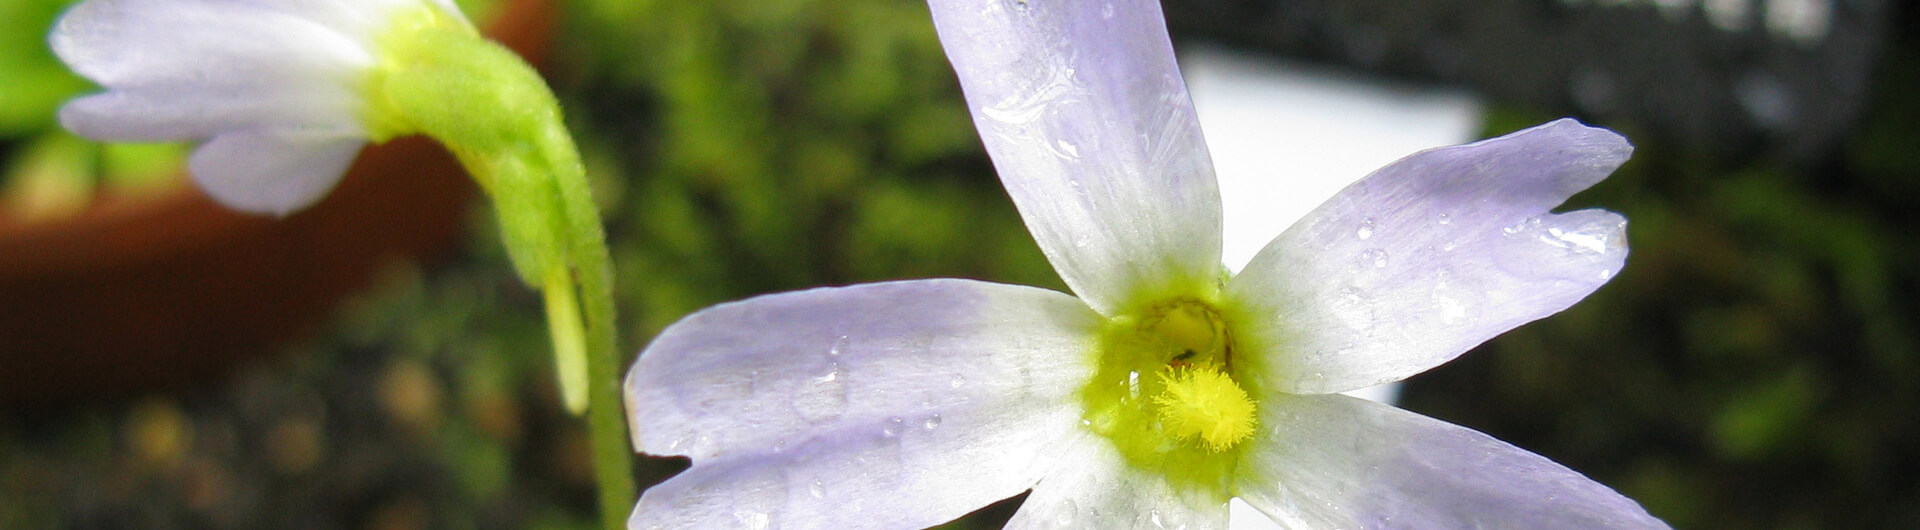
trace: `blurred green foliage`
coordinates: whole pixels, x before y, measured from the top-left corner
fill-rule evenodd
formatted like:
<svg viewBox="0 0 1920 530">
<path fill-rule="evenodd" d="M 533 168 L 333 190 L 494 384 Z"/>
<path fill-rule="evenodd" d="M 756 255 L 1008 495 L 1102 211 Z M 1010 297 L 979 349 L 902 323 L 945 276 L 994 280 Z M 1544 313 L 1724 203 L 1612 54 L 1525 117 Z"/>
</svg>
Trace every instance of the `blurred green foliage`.
<svg viewBox="0 0 1920 530">
<path fill-rule="evenodd" d="M 992 175 L 922 2 L 778 0 L 749 2 L 608 1 L 576 3 L 563 56 L 576 61 L 557 83 L 583 133 L 593 174 L 602 180 L 622 297 L 638 341 L 701 306 L 758 294 L 823 285 L 933 276 L 960 276 L 1060 287 L 1060 282 L 1047 266 Z"/>
</svg>

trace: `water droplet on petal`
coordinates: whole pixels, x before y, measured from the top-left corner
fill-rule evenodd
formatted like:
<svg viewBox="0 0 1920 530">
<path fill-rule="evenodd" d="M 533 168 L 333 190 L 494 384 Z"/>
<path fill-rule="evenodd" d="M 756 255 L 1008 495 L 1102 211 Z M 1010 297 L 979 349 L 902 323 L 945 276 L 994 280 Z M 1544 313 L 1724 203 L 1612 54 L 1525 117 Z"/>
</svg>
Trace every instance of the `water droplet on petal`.
<svg viewBox="0 0 1920 530">
<path fill-rule="evenodd" d="M 963 387 L 966 383 L 965 378 L 961 375 L 955 374 L 950 381 L 950 387 L 957 389 Z"/>
<path fill-rule="evenodd" d="M 1055 139 L 1053 152 L 1054 150 L 1055 155 L 1065 160 L 1078 160 L 1080 156 L 1077 145 L 1064 139 Z M 1077 189 L 1080 189 L 1080 183 L 1076 180 L 1069 183 Z M 1084 193 L 1083 189 L 1080 193 Z"/>
<path fill-rule="evenodd" d="M 817 423 L 837 418 L 844 413 L 848 405 L 848 398 L 844 371 L 837 362 L 830 362 L 825 373 L 803 382 L 804 388 L 793 400 L 793 406 L 802 418 L 810 422 Z"/>
<path fill-rule="evenodd" d="M 850 339 L 848 335 L 842 335 L 837 337 L 830 347 L 827 353 L 829 357 L 837 357 L 843 354 L 849 345 Z"/>
<path fill-rule="evenodd" d="M 1373 236 L 1376 228 L 1376 221 L 1372 218 L 1365 218 L 1356 231 L 1356 237 L 1361 240 L 1366 240 Z"/>
<path fill-rule="evenodd" d="M 771 518 L 769 513 L 747 510 L 741 510 L 733 512 L 740 528 L 756 529 L 765 529 L 771 527 Z"/>
<path fill-rule="evenodd" d="M 904 419 L 896 416 L 888 419 L 882 430 L 883 435 L 890 437 L 898 436 L 903 431 L 904 423 Z"/>
<path fill-rule="evenodd" d="M 824 498 L 826 494 L 823 481 L 817 479 L 812 481 L 808 487 L 809 493 L 815 498 Z"/>
<path fill-rule="evenodd" d="M 1437 220 L 1437 224 L 1444 226 L 1451 224 L 1452 218 L 1450 214 L 1443 213 L 1438 216 Z"/>
<path fill-rule="evenodd" d="M 1015 0 L 1015 6 L 1016 10 L 1023 13 L 1028 12 L 1031 8 L 1027 0 Z"/>
<path fill-rule="evenodd" d="M 1360 257 L 1363 264 L 1377 269 L 1386 267 L 1388 263 L 1388 254 L 1384 249 L 1376 248 L 1363 251 Z"/>
<path fill-rule="evenodd" d="M 924 425 L 926 429 L 931 430 L 938 428 L 942 421 L 941 417 L 937 412 L 925 420 Z"/>
<path fill-rule="evenodd" d="M 1603 232 L 1598 234 L 1564 230 L 1558 227 L 1549 228 L 1540 238 L 1544 242 L 1555 247 L 1568 250 L 1575 254 L 1601 254 L 1605 252 L 1609 244 L 1607 235 Z"/>
<path fill-rule="evenodd" d="M 1110 3 L 1102 5 L 1101 12 L 1101 17 L 1111 19 L 1115 14 L 1115 7 Z"/>
</svg>

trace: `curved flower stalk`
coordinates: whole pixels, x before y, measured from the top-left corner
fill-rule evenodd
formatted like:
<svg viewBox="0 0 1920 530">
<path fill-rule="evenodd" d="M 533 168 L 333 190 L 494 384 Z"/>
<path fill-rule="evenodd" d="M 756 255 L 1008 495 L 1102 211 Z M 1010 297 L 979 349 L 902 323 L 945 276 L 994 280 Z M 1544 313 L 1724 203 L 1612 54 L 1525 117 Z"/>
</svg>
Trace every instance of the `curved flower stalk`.
<svg viewBox="0 0 1920 530">
<path fill-rule="evenodd" d="M 363 145 L 413 133 L 432 137 L 450 150 L 493 200 L 509 257 L 523 281 L 544 291 L 564 402 L 573 413 L 587 413 L 594 433 L 603 507 L 613 514 L 624 511 L 633 491 L 616 387 L 611 276 L 604 236 L 577 151 L 563 124 L 557 101 L 538 74 L 509 50 L 484 39 L 449 0 L 86 0 L 65 13 L 49 38 L 55 53 L 78 73 L 104 86 L 107 91 L 73 100 L 60 111 L 62 125 L 84 136 L 108 141 L 199 141 L 188 166 L 197 184 L 216 201 L 237 210 L 282 215 L 310 206 L 333 188 Z"/>
<path fill-rule="evenodd" d="M 1447 361 L 1499 333 L 1566 308 L 1602 285 L 1625 264 L 1624 218 L 1602 210 L 1551 213 L 1568 196 L 1605 178 L 1632 150 L 1619 135 L 1564 119 L 1493 140 L 1411 154 L 1343 190 L 1274 239 L 1236 276 L 1221 266 L 1221 214 L 1213 171 L 1155 1 L 932 0 L 934 20 L 998 172 L 1034 236 L 1074 294 L 967 280 L 903 281 L 775 294 L 704 309 L 667 328 L 643 353 L 626 380 L 634 445 L 646 453 L 692 457 L 691 469 L 645 492 L 628 523 L 631 528 L 779 527 L 896 528 L 932 526 L 1031 489 L 1011 528 L 1222 528 L 1235 496 L 1287 526 L 1307 528 L 1635 528 L 1664 526 L 1631 500 L 1556 463 L 1477 432 L 1336 392 L 1405 378 Z"/>
</svg>

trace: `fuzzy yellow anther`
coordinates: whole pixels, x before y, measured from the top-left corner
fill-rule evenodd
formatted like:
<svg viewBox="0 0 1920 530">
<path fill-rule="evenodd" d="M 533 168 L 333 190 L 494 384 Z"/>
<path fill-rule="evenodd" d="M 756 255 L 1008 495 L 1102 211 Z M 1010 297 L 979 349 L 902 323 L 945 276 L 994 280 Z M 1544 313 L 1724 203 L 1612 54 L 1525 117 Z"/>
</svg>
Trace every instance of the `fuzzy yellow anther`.
<svg viewBox="0 0 1920 530">
<path fill-rule="evenodd" d="M 1213 367 L 1203 366 L 1171 367 L 1158 373 L 1163 389 L 1153 400 L 1163 427 L 1169 433 L 1184 439 L 1198 438 L 1212 452 L 1222 452 L 1251 437 L 1256 426 L 1255 405 L 1242 388 L 1229 376 Z"/>
</svg>

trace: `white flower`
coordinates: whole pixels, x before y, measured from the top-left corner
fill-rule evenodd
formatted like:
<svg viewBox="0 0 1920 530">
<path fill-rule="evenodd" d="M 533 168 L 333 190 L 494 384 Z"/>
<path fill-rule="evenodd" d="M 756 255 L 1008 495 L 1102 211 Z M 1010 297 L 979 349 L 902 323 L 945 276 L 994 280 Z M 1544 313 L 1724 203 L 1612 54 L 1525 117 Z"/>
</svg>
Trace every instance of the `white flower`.
<svg viewBox="0 0 1920 530">
<path fill-rule="evenodd" d="M 1155 0 L 1057 3 L 1021 0 L 934 0 L 934 20 L 1001 177 L 1038 243 L 1077 296 L 1040 289 L 964 280 L 903 281 L 770 295 L 704 309 L 666 329 L 642 354 L 626 381 L 630 421 L 639 451 L 692 457 L 691 469 L 645 492 L 629 522 L 633 528 L 902 528 L 934 525 L 1031 489 L 1011 528 L 1221 528 L 1235 496 L 1290 527 L 1590 528 L 1663 526 L 1636 503 L 1556 463 L 1473 431 L 1336 392 L 1402 379 L 1451 359 L 1499 333 L 1566 308 L 1607 281 L 1625 263 L 1624 218 L 1598 209 L 1551 214 L 1566 197 L 1606 177 L 1632 150 L 1619 135 L 1564 120 L 1476 144 L 1418 152 L 1344 189 L 1272 241 L 1242 272 L 1229 278 L 1221 264 L 1221 197 Z"/>
<path fill-rule="evenodd" d="M 220 203 L 239 210 L 283 215 L 312 204 L 333 187 L 365 143 L 392 135 L 377 123 L 367 84 L 382 55 L 377 42 L 398 14 L 437 9 L 439 20 L 468 25 L 450 0 L 87 0 L 63 16 L 50 37 L 54 52 L 78 73 L 104 86 L 108 91 L 74 100 L 61 110 L 61 124 L 80 135 L 107 141 L 202 141 L 190 160 L 190 171 L 203 190 Z"/>
</svg>

